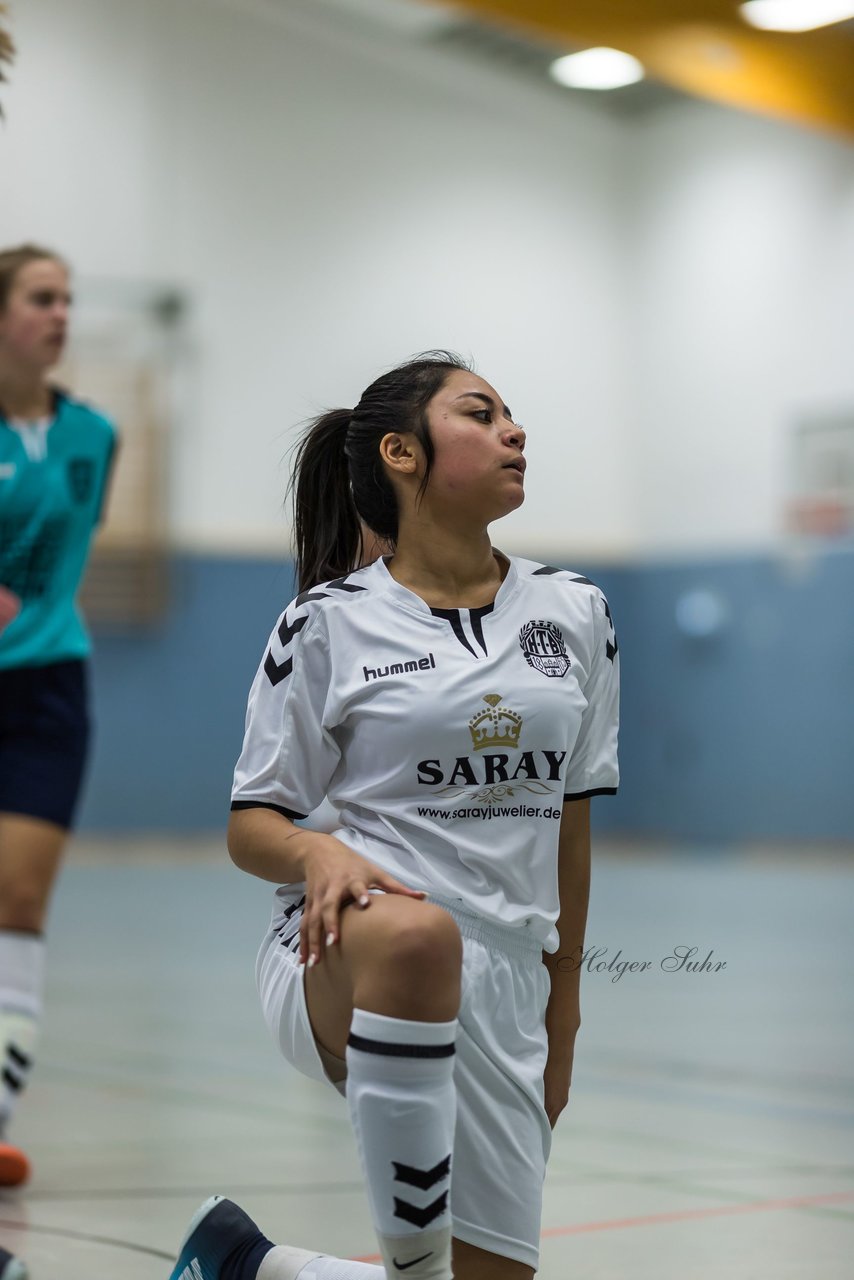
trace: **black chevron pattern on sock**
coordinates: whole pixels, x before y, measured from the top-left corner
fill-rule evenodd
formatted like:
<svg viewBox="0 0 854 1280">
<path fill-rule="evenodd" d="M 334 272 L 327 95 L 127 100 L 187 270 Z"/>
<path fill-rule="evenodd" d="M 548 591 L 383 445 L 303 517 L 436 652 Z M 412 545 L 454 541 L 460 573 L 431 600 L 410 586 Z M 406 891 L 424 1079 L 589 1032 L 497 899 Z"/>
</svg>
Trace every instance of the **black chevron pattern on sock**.
<svg viewBox="0 0 854 1280">
<path fill-rule="evenodd" d="M 6 1066 L 2 1072 L 2 1080 L 12 1092 L 17 1094 L 23 1090 L 24 1086 L 24 1081 L 16 1075 Z"/>
<path fill-rule="evenodd" d="M 31 1068 L 33 1063 L 32 1058 L 19 1049 L 15 1044 L 10 1042 L 7 1046 L 7 1050 L 9 1058 L 13 1064 L 22 1069 L 27 1070 Z"/>
<path fill-rule="evenodd" d="M 429 1190 L 435 1183 L 450 1175 L 451 1155 L 449 1154 L 431 1169 L 427 1170 L 393 1161 L 395 1173 L 395 1180 L 408 1184 L 423 1190 Z"/>
<path fill-rule="evenodd" d="M 394 1216 L 406 1221 L 420 1229 L 424 1229 L 433 1221 L 444 1213 L 447 1207 L 448 1193 L 446 1190 L 435 1200 L 423 1209 L 394 1197 Z"/>
</svg>

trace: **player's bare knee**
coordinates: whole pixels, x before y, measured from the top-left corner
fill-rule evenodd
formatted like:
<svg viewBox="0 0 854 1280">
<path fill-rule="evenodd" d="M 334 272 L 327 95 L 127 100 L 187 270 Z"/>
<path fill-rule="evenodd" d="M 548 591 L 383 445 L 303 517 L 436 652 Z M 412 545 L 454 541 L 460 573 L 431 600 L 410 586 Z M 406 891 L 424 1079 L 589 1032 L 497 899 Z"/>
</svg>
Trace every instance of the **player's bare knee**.
<svg viewBox="0 0 854 1280">
<path fill-rule="evenodd" d="M 442 909 L 431 904 L 415 904 L 416 910 L 407 914 L 409 918 L 399 920 L 388 941 L 388 957 L 400 971 L 402 980 L 408 985 L 459 981 L 462 963 L 462 941 L 458 927 L 450 915 Z"/>
<path fill-rule="evenodd" d="M 420 1012 L 400 1013 L 396 1016 L 419 1016 L 436 1006 L 452 1008 L 458 1003 L 462 962 L 462 941 L 457 926 L 448 913 L 433 905 L 389 896 L 383 899 L 375 898 L 368 912 L 361 915 L 352 933 L 359 932 L 361 945 L 352 950 L 355 1004 L 369 992 L 372 998 L 389 1001 L 396 1007 L 406 1005 Z"/>
</svg>

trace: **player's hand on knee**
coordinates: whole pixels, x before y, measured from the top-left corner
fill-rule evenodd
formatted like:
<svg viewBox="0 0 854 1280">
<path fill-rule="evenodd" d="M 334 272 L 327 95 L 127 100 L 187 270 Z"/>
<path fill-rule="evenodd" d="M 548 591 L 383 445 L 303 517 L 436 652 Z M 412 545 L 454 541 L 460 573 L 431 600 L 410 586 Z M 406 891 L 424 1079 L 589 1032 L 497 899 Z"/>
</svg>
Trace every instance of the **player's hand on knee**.
<svg viewBox="0 0 854 1280">
<path fill-rule="evenodd" d="M 410 889 L 394 877 L 356 853 L 334 837 L 316 833 L 306 865 L 306 902 L 300 927 L 300 959 L 311 968 L 323 958 L 326 948 L 335 944 L 340 936 L 340 914 L 343 907 L 353 901 L 363 910 L 370 906 L 370 888 L 378 888 L 386 892 L 422 899 L 426 896 L 423 891 Z"/>
<path fill-rule="evenodd" d="M 10 590 L 0 584 L 0 632 L 17 617 L 21 610 L 22 603 L 19 597 Z"/>
</svg>

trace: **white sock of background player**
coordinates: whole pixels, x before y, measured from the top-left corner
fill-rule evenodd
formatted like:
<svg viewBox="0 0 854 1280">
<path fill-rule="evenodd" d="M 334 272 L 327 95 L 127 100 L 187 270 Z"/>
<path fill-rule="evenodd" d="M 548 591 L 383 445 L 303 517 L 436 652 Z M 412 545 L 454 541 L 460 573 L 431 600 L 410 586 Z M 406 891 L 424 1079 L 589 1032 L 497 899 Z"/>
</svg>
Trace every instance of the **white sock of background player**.
<svg viewBox="0 0 854 1280">
<path fill-rule="evenodd" d="M 30 1075 L 42 1011 L 45 957 L 45 940 L 40 934 L 0 928 L 0 1139 Z"/>
</svg>

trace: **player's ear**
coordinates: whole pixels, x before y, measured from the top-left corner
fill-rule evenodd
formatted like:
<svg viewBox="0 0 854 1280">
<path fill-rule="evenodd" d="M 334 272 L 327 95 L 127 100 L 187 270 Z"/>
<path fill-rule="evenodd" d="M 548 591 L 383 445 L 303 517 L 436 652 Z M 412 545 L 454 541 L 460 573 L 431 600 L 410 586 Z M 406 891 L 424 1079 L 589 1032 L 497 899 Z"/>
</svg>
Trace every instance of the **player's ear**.
<svg viewBox="0 0 854 1280">
<path fill-rule="evenodd" d="M 417 443 L 412 433 L 399 433 L 393 432 L 385 435 L 382 439 L 379 446 L 380 457 L 389 469 L 398 474 L 405 475 L 415 474 L 418 466 Z"/>
</svg>

